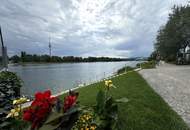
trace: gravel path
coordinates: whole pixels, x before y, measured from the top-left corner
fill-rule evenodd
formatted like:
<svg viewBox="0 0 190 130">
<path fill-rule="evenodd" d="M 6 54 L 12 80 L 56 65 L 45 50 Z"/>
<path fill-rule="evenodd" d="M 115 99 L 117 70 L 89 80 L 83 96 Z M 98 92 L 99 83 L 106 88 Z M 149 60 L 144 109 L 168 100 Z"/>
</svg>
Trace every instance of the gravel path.
<svg viewBox="0 0 190 130">
<path fill-rule="evenodd" d="M 180 66 L 165 64 L 160 66 L 155 69 L 150 69 L 142 70 L 139 72 L 147 81 L 156 92 L 161 95 L 166 102 L 183 118 L 186 123 L 190 126 L 190 66 Z"/>
</svg>

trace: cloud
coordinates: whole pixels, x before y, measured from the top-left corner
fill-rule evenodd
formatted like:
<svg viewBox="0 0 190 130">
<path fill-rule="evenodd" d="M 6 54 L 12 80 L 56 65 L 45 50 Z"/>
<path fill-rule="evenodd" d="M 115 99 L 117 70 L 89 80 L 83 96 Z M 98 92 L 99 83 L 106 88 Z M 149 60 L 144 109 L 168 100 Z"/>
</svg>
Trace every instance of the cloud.
<svg viewBox="0 0 190 130">
<path fill-rule="evenodd" d="M 181 5 L 187 4 L 188 0 L 146 0 L 71 0 L 28 0 L 1 0 L 0 11 L 0 24 L 3 30 L 4 40 L 8 48 L 9 55 L 18 54 L 22 51 L 25 51 L 29 53 L 46 54 L 48 53 L 48 40 L 50 35 L 51 38 L 53 54 L 62 56 L 66 55 L 83 56 L 104 56 L 121 57 L 144 56 L 148 56 L 153 49 L 153 45 L 156 34 L 160 26 L 166 23 L 168 16 L 174 4 Z"/>
</svg>

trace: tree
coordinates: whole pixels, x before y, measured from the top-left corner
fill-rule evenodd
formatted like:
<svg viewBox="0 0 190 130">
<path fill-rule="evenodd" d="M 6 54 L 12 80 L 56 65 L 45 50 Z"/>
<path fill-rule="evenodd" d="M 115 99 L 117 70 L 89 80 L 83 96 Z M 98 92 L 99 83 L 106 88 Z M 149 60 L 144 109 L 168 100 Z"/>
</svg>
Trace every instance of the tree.
<svg viewBox="0 0 190 130">
<path fill-rule="evenodd" d="M 19 63 L 21 59 L 20 58 L 19 56 L 15 55 L 11 57 L 10 60 L 14 63 Z"/>
<path fill-rule="evenodd" d="M 165 60 L 170 61 L 175 61 L 176 59 L 176 55 L 179 49 L 187 43 L 186 41 L 190 38 L 190 7 L 189 5 L 186 6 L 182 6 L 180 7 L 176 6 L 175 5 L 171 14 L 169 14 L 169 19 L 165 26 L 162 26 L 158 32 L 158 34 L 156 38 L 155 49 L 156 51 L 160 53 L 160 54 Z"/>
<path fill-rule="evenodd" d="M 13 62 L 13 63 L 24 62 L 51 62 L 55 63 L 70 62 L 99 62 L 104 61 L 102 62 L 115 61 L 124 61 L 135 60 L 135 58 L 129 58 L 125 59 L 117 58 L 101 57 L 90 57 L 86 58 L 70 56 L 58 57 L 60 56 L 51 56 L 51 57 L 48 55 L 39 55 L 35 54 L 31 55 L 32 54 L 27 54 L 26 52 L 22 51 L 20 57 L 16 55 L 10 58 Z"/>
<path fill-rule="evenodd" d="M 24 62 L 25 62 L 26 58 L 26 53 L 27 52 L 21 51 L 21 61 Z"/>
</svg>

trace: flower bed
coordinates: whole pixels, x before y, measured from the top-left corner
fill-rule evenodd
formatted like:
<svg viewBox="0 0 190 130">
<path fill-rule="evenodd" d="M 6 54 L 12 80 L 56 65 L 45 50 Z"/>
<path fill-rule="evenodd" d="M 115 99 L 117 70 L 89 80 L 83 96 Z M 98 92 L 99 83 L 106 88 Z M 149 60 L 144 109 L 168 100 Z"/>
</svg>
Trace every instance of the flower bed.
<svg viewBox="0 0 190 130">
<path fill-rule="evenodd" d="M 29 122 L 30 124 L 29 129 L 32 130 L 88 130 L 99 130 L 110 129 L 108 130 L 115 129 L 121 129 L 121 125 L 118 125 L 119 121 L 118 120 L 118 109 L 117 102 L 121 102 L 125 100 L 114 100 L 109 91 L 109 90 L 113 88 L 117 88 L 113 84 L 111 80 L 106 80 L 104 87 L 101 88 L 97 94 L 96 100 L 96 104 L 92 106 L 88 107 L 80 105 L 80 104 L 77 100 L 79 93 L 73 91 L 69 91 L 68 95 L 66 95 L 63 102 L 57 97 L 53 97 L 50 90 L 43 92 L 38 92 L 35 94 L 35 98 L 30 107 L 26 108 L 25 110 L 21 110 L 21 104 L 27 101 L 27 99 L 21 98 L 14 101 L 13 102 L 15 108 L 11 110 L 11 111 L 7 116 L 7 118 L 11 118 L 12 120 Z"/>
</svg>

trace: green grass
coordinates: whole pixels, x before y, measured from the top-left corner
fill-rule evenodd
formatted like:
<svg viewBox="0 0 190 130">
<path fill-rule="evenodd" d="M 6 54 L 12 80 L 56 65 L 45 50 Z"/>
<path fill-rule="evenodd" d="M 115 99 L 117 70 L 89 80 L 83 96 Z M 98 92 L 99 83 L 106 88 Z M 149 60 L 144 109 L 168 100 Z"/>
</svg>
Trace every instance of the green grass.
<svg viewBox="0 0 190 130">
<path fill-rule="evenodd" d="M 137 67 L 141 67 L 143 69 L 151 69 L 156 67 L 156 62 L 154 61 L 149 61 L 145 62 L 137 64 Z"/>
<path fill-rule="evenodd" d="M 124 67 L 118 70 L 117 73 L 118 74 L 119 74 L 131 71 L 135 69 L 135 68 L 129 66 L 125 66 L 127 67 Z"/>
<path fill-rule="evenodd" d="M 156 93 L 153 90 L 141 76 L 136 72 L 132 72 L 112 79 L 113 83 L 118 87 L 115 89 L 111 89 L 111 93 L 114 98 L 117 99 L 123 97 L 129 98 L 129 102 L 119 104 L 119 114 L 122 119 L 125 123 L 125 129 L 123 130 L 190 130 L 187 126 L 177 113 L 173 111 L 163 99 Z M 78 90 L 80 94 L 79 95 L 79 100 L 82 105 L 90 106 L 95 105 L 96 101 L 96 95 L 99 89 L 103 86 L 104 86 L 103 82 L 100 82 Z"/>
</svg>

